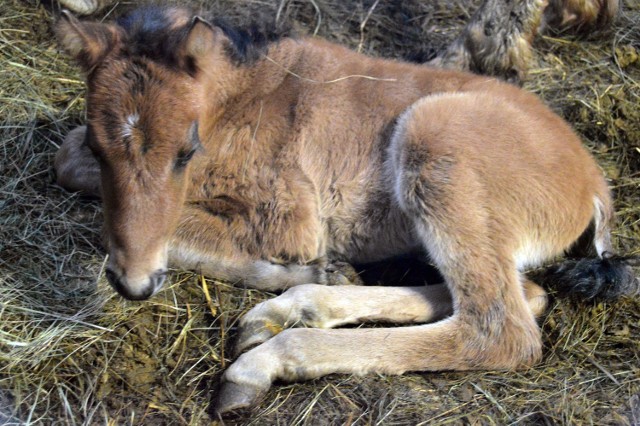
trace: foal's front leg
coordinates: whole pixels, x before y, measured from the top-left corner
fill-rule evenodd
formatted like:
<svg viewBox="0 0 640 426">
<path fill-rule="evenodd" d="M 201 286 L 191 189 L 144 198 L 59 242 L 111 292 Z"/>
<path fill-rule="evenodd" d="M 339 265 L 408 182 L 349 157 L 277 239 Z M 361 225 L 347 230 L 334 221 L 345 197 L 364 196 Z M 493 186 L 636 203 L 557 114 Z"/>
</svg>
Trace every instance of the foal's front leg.
<svg viewBox="0 0 640 426">
<path fill-rule="evenodd" d="M 304 262 L 282 262 L 265 255 L 261 256 L 244 249 L 247 245 L 247 239 L 253 236 L 244 229 L 242 222 L 229 223 L 226 219 L 198 208 L 187 205 L 183 210 L 181 221 L 170 245 L 169 262 L 173 268 L 196 271 L 208 276 L 240 284 L 246 287 L 269 291 L 285 290 L 298 285 L 312 283 L 327 285 L 360 284 L 352 279 L 355 275 L 350 265 L 329 263 L 320 251 L 317 258 Z"/>
<path fill-rule="evenodd" d="M 277 297 L 261 302 L 244 315 L 240 321 L 234 352 L 239 354 L 264 342 L 288 328 L 333 328 L 350 324 L 376 323 L 405 324 L 422 324 L 441 320 L 453 313 L 453 306 L 450 292 L 444 284 L 415 287 L 367 287 L 347 286 L 331 287 L 313 284 L 306 284 L 291 288 Z M 536 318 L 540 317 L 547 308 L 547 292 L 542 287 L 527 279 L 521 278 L 525 297 L 530 310 Z"/>
<path fill-rule="evenodd" d="M 237 354 L 266 341 L 287 328 L 297 327 L 332 328 L 348 324 L 355 324 L 371 322 L 382 322 L 398 324 L 408 324 L 425 323 L 440 320 L 452 314 L 452 303 L 450 293 L 444 284 L 415 287 L 361 287 L 351 286 L 331 287 L 313 284 L 306 284 L 289 289 L 281 295 L 258 304 L 240 320 L 239 333 L 234 349 Z"/>
</svg>

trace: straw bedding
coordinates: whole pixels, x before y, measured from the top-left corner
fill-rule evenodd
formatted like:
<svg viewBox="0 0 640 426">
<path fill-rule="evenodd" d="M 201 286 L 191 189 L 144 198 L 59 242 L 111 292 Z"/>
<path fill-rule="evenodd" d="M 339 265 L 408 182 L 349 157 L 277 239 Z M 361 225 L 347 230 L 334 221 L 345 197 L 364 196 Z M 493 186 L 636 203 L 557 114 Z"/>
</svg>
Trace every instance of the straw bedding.
<svg viewBox="0 0 640 426">
<path fill-rule="evenodd" d="M 104 279 L 105 254 L 100 241 L 101 214 L 99 203 L 66 193 L 54 184 L 53 157 L 66 132 L 83 121 L 84 85 L 77 69 L 57 47 L 50 27 L 60 7 L 55 3 L 4 0 L 0 10 L 0 424 L 210 424 L 209 409 L 219 375 L 230 361 L 227 353 L 238 318 L 254 304 L 274 295 L 239 288 L 190 273 L 174 272 L 165 291 L 145 303 L 126 302 L 114 294 Z M 630 298 L 614 304 L 580 304 L 554 297 L 543 320 L 544 359 L 532 369 L 517 372 L 413 373 L 398 377 L 374 376 L 363 377 L 332 376 L 309 382 L 276 386 L 251 414 L 233 421 L 242 424 L 415 424 L 421 422 L 451 424 L 640 424 L 640 300 Z M 540 36 L 535 43 L 537 57 L 524 87 L 542 96 L 554 109 L 571 122 L 598 159 L 615 192 L 619 226 L 614 237 L 622 255 L 636 256 L 640 248 L 640 4 L 636 0 L 625 0 L 623 14 L 610 31 L 587 38 Z M 325 37 L 372 55 L 391 57 L 426 56 L 452 39 L 479 3 L 466 0 L 392 1 L 278 0 L 207 1 L 205 6 L 240 24 L 251 18 L 289 23 L 296 32 Z M 99 13 L 100 18 L 132 6 L 125 3 Z"/>
</svg>

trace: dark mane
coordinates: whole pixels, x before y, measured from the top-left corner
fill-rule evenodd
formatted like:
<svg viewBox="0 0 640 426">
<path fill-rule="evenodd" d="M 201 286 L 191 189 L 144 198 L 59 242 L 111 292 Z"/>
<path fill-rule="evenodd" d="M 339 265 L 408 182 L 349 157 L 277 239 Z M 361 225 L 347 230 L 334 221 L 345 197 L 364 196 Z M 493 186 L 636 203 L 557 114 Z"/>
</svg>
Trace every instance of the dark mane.
<svg viewBox="0 0 640 426">
<path fill-rule="evenodd" d="M 127 35 L 126 52 L 133 56 L 145 56 L 172 66 L 178 62 L 174 55 L 189 29 L 192 18 L 198 15 L 202 17 L 212 24 L 222 29 L 230 42 L 227 48 L 227 52 L 232 60 L 238 65 L 250 65 L 260 58 L 267 51 L 268 45 L 280 39 L 286 35 L 286 30 L 276 30 L 274 25 L 263 23 L 254 22 L 245 27 L 236 27 L 223 18 L 199 14 L 189 9 L 164 6 L 145 6 L 131 11 L 117 19 L 116 23 L 125 30 Z M 189 23 L 176 27 L 172 17 L 178 10 L 189 15 Z"/>
<path fill-rule="evenodd" d="M 228 52 L 234 61 L 239 64 L 250 64 L 259 59 L 262 55 L 266 53 L 270 44 L 279 40 L 288 35 L 286 29 L 276 30 L 275 26 L 264 23 L 253 22 L 246 27 L 235 27 L 231 25 L 223 18 L 213 18 L 210 22 L 222 29 L 231 42 Z"/>
</svg>

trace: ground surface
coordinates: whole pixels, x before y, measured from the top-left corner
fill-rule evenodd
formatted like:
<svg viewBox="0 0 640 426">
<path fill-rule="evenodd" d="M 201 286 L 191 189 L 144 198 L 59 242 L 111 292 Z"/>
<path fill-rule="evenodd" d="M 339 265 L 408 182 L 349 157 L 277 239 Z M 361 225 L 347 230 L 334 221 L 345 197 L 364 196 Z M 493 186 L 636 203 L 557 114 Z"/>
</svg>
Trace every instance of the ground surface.
<svg viewBox="0 0 640 426">
<path fill-rule="evenodd" d="M 105 256 L 100 243 L 101 216 L 99 203 L 68 194 L 53 184 L 52 158 L 65 133 L 83 121 L 83 83 L 77 71 L 56 46 L 50 27 L 58 4 L 5 0 L 0 5 L 0 424 L 210 424 L 209 408 L 219 375 L 230 361 L 227 353 L 238 317 L 257 302 L 273 295 L 240 289 L 189 273 L 174 273 L 166 290 L 144 304 L 125 302 L 110 291 L 103 274 Z M 615 304 L 582 305 L 555 298 L 543 320 L 544 360 L 528 371 L 467 373 L 407 374 L 401 377 L 370 376 L 366 377 L 332 376 L 301 384 L 277 385 L 251 414 L 226 423 L 251 424 L 516 424 L 640 424 L 640 301 L 627 299 Z M 536 40 L 537 58 L 525 87 L 537 93 L 574 125 L 602 166 L 616 194 L 619 225 L 616 237 L 622 255 L 640 254 L 640 5 L 636 0 L 625 0 L 625 12 L 610 33 L 581 41 L 570 37 L 547 37 Z M 207 6 L 241 23 L 249 17 L 289 22 L 298 33 L 315 33 L 373 55 L 400 57 L 442 46 L 457 33 L 477 5 L 466 0 L 354 1 L 320 0 L 274 1 L 209 1 Z"/>
</svg>

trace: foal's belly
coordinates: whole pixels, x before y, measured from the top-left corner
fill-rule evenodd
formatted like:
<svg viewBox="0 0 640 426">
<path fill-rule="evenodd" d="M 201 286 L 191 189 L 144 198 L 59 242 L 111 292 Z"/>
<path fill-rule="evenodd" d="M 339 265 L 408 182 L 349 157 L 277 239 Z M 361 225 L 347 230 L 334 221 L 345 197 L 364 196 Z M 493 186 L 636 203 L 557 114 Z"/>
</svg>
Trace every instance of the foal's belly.
<svg viewBox="0 0 640 426">
<path fill-rule="evenodd" d="M 413 230 L 413 224 L 401 211 L 387 203 L 381 203 L 374 208 L 366 210 L 356 218 L 349 220 L 343 216 L 339 215 L 332 216 L 324 220 L 326 236 L 326 251 L 329 258 L 354 263 L 362 263 L 375 262 L 411 253 L 421 248 Z"/>
</svg>

